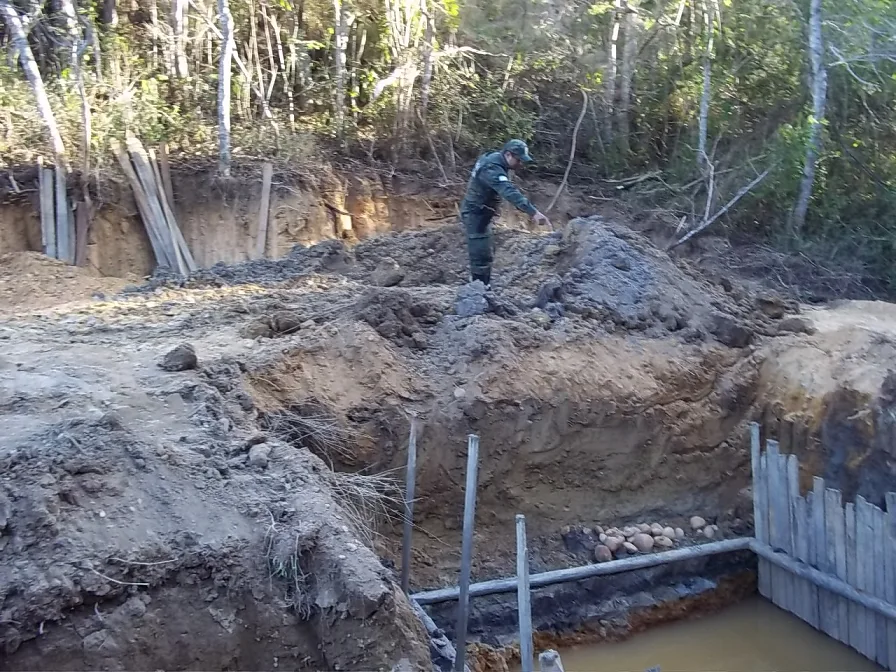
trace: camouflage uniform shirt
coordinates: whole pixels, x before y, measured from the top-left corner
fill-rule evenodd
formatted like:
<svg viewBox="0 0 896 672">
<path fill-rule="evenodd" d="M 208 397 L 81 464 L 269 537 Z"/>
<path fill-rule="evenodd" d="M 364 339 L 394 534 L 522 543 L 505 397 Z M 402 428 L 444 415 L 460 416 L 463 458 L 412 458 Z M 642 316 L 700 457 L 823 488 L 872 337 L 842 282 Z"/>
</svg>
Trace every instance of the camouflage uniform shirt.
<svg viewBox="0 0 896 672">
<path fill-rule="evenodd" d="M 490 219 L 497 211 L 499 199 L 504 198 L 519 210 L 531 216 L 538 211 L 510 180 L 508 174 L 509 168 L 501 152 L 492 152 L 483 155 L 479 158 L 472 172 L 464 199 L 461 205 L 461 216 L 486 216 Z"/>
</svg>

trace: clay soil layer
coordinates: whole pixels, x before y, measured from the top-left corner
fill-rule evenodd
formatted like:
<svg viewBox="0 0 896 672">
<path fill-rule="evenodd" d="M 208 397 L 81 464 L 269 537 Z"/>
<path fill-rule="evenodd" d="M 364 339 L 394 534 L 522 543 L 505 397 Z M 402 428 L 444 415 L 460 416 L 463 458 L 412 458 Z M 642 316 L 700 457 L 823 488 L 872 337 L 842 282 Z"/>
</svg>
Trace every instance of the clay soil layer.
<svg viewBox="0 0 896 672">
<path fill-rule="evenodd" d="M 847 305 L 794 317 L 799 307 L 773 296 L 726 290 L 619 224 L 593 218 L 574 220 L 554 235 L 500 230 L 494 286 L 467 285 L 464 240 L 457 226 L 379 236 L 353 246 L 337 241 L 293 249 L 285 259 L 215 266 L 184 281 L 163 276 L 114 296 L 94 286 L 61 298 L 66 305 L 8 305 L 0 329 L 0 641 L 1 669 L 234 669 L 238 668 L 429 669 L 427 636 L 388 570 L 397 558 L 399 475 L 412 413 L 420 419 L 417 514 L 412 573 L 416 588 L 456 583 L 466 435 L 479 434 L 482 448 L 474 573 L 477 579 L 506 575 L 513 565 L 513 514 L 526 513 L 532 538 L 533 571 L 587 561 L 564 541 L 563 528 L 656 519 L 675 526 L 696 513 L 719 526 L 720 536 L 749 532 L 742 491 L 749 483 L 746 424 L 774 401 L 781 413 L 803 415 L 815 431 L 840 428 L 830 400 L 854 391 L 873 404 L 890 392 L 885 374 L 869 382 L 851 363 L 858 347 L 869 370 L 883 371 L 893 355 L 892 310 L 880 307 L 879 324 L 845 325 Z M 872 417 L 853 450 L 892 470 L 883 424 Z M 880 488 L 857 466 L 849 473 L 872 494 Z M 866 341 L 844 339 L 847 329 L 859 329 Z"/>
</svg>

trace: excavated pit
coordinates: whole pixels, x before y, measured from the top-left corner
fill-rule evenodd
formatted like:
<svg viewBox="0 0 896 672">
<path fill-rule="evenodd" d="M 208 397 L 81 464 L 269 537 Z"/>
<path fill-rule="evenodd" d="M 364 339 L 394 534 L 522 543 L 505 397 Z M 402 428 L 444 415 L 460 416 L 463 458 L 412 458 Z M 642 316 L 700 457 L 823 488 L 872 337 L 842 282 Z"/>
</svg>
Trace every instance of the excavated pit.
<svg viewBox="0 0 896 672">
<path fill-rule="evenodd" d="M 863 398 L 886 407 L 886 377 L 846 376 L 848 358 L 828 351 L 827 375 L 813 387 L 796 376 L 823 369 L 817 341 L 841 333 L 832 318 L 813 336 L 794 333 L 793 305 L 773 297 L 726 292 L 622 226 L 593 217 L 574 221 L 556 235 L 500 231 L 494 289 L 465 284 L 464 240 L 457 226 L 372 238 L 353 247 L 337 240 L 294 250 L 284 260 L 213 266 L 184 281 L 160 276 L 119 296 L 37 313 L 16 312 L 0 326 L 4 347 L 0 371 L 0 641 L 5 648 L 1 669 L 60 669 L 76 665 L 114 669 L 266 668 L 423 669 L 428 666 L 428 637 L 387 569 L 400 558 L 399 489 L 388 477 L 401 474 L 411 414 L 420 419 L 412 588 L 420 590 L 457 583 L 466 435 L 480 435 L 481 457 L 473 579 L 511 575 L 514 561 L 513 516 L 527 514 L 533 572 L 594 561 L 595 527 L 654 521 L 687 529 L 679 546 L 701 541 L 686 521 L 695 514 L 718 526 L 717 538 L 749 533 L 747 423 L 766 412 L 817 418 L 812 434 L 856 423 L 824 394 L 839 399 L 861 378 Z M 625 636 L 655 622 L 713 608 L 753 591 L 749 556 L 737 555 L 539 591 L 535 597 L 536 622 L 544 642 Z M 483 643 L 477 661 L 508 660 L 515 622 L 509 598 L 475 600 L 472 634 Z M 884 435 L 891 428 L 883 410 L 872 415 L 847 457 L 867 448 L 872 463 L 893 469 Z M 894 346 L 880 331 L 855 346 L 878 372 Z M 854 459 L 849 474 L 866 493 L 880 487 Z M 439 625 L 451 627 L 453 605 L 431 610 Z M 190 343 L 199 361 L 182 355 Z"/>
</svg>

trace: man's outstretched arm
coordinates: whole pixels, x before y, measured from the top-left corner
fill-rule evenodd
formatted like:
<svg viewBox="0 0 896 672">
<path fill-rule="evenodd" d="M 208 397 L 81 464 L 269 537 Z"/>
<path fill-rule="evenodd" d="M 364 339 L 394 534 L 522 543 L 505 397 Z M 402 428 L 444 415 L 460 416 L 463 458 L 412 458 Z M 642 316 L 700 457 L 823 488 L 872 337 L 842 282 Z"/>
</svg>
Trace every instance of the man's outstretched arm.
<svg viewBox="0 0 896 672">
<path fill-rule="evenodd" d="M 510 203 L 519 210 L 527 214 L 537 222 L 553 228 L 547 217 L 539 211 L 533 205 L 509 179 L 504 171 L 496 166 L 486 168 L 481 176 L 502 198 Z"/>
</svg>

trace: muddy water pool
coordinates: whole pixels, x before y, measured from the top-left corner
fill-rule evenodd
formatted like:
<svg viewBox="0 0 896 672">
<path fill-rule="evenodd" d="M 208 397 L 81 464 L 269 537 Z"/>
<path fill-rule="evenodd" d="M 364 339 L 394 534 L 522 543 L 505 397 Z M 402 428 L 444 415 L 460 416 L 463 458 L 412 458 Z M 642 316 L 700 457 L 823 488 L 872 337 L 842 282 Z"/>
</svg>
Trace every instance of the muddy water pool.
<svg viewBox="0 0 896 672">
<path fill-rule="evenodd" d="M 841 672 L 882 669 L 851 649 L 815 630 L 798 619 L 756 596 L 716 614 L 657 627 L 623 642 L 598 644 L 565 649 L 559 652 L 566 672 L 643 672 L 656 665 L 664 672 Z"/>
</svg>

